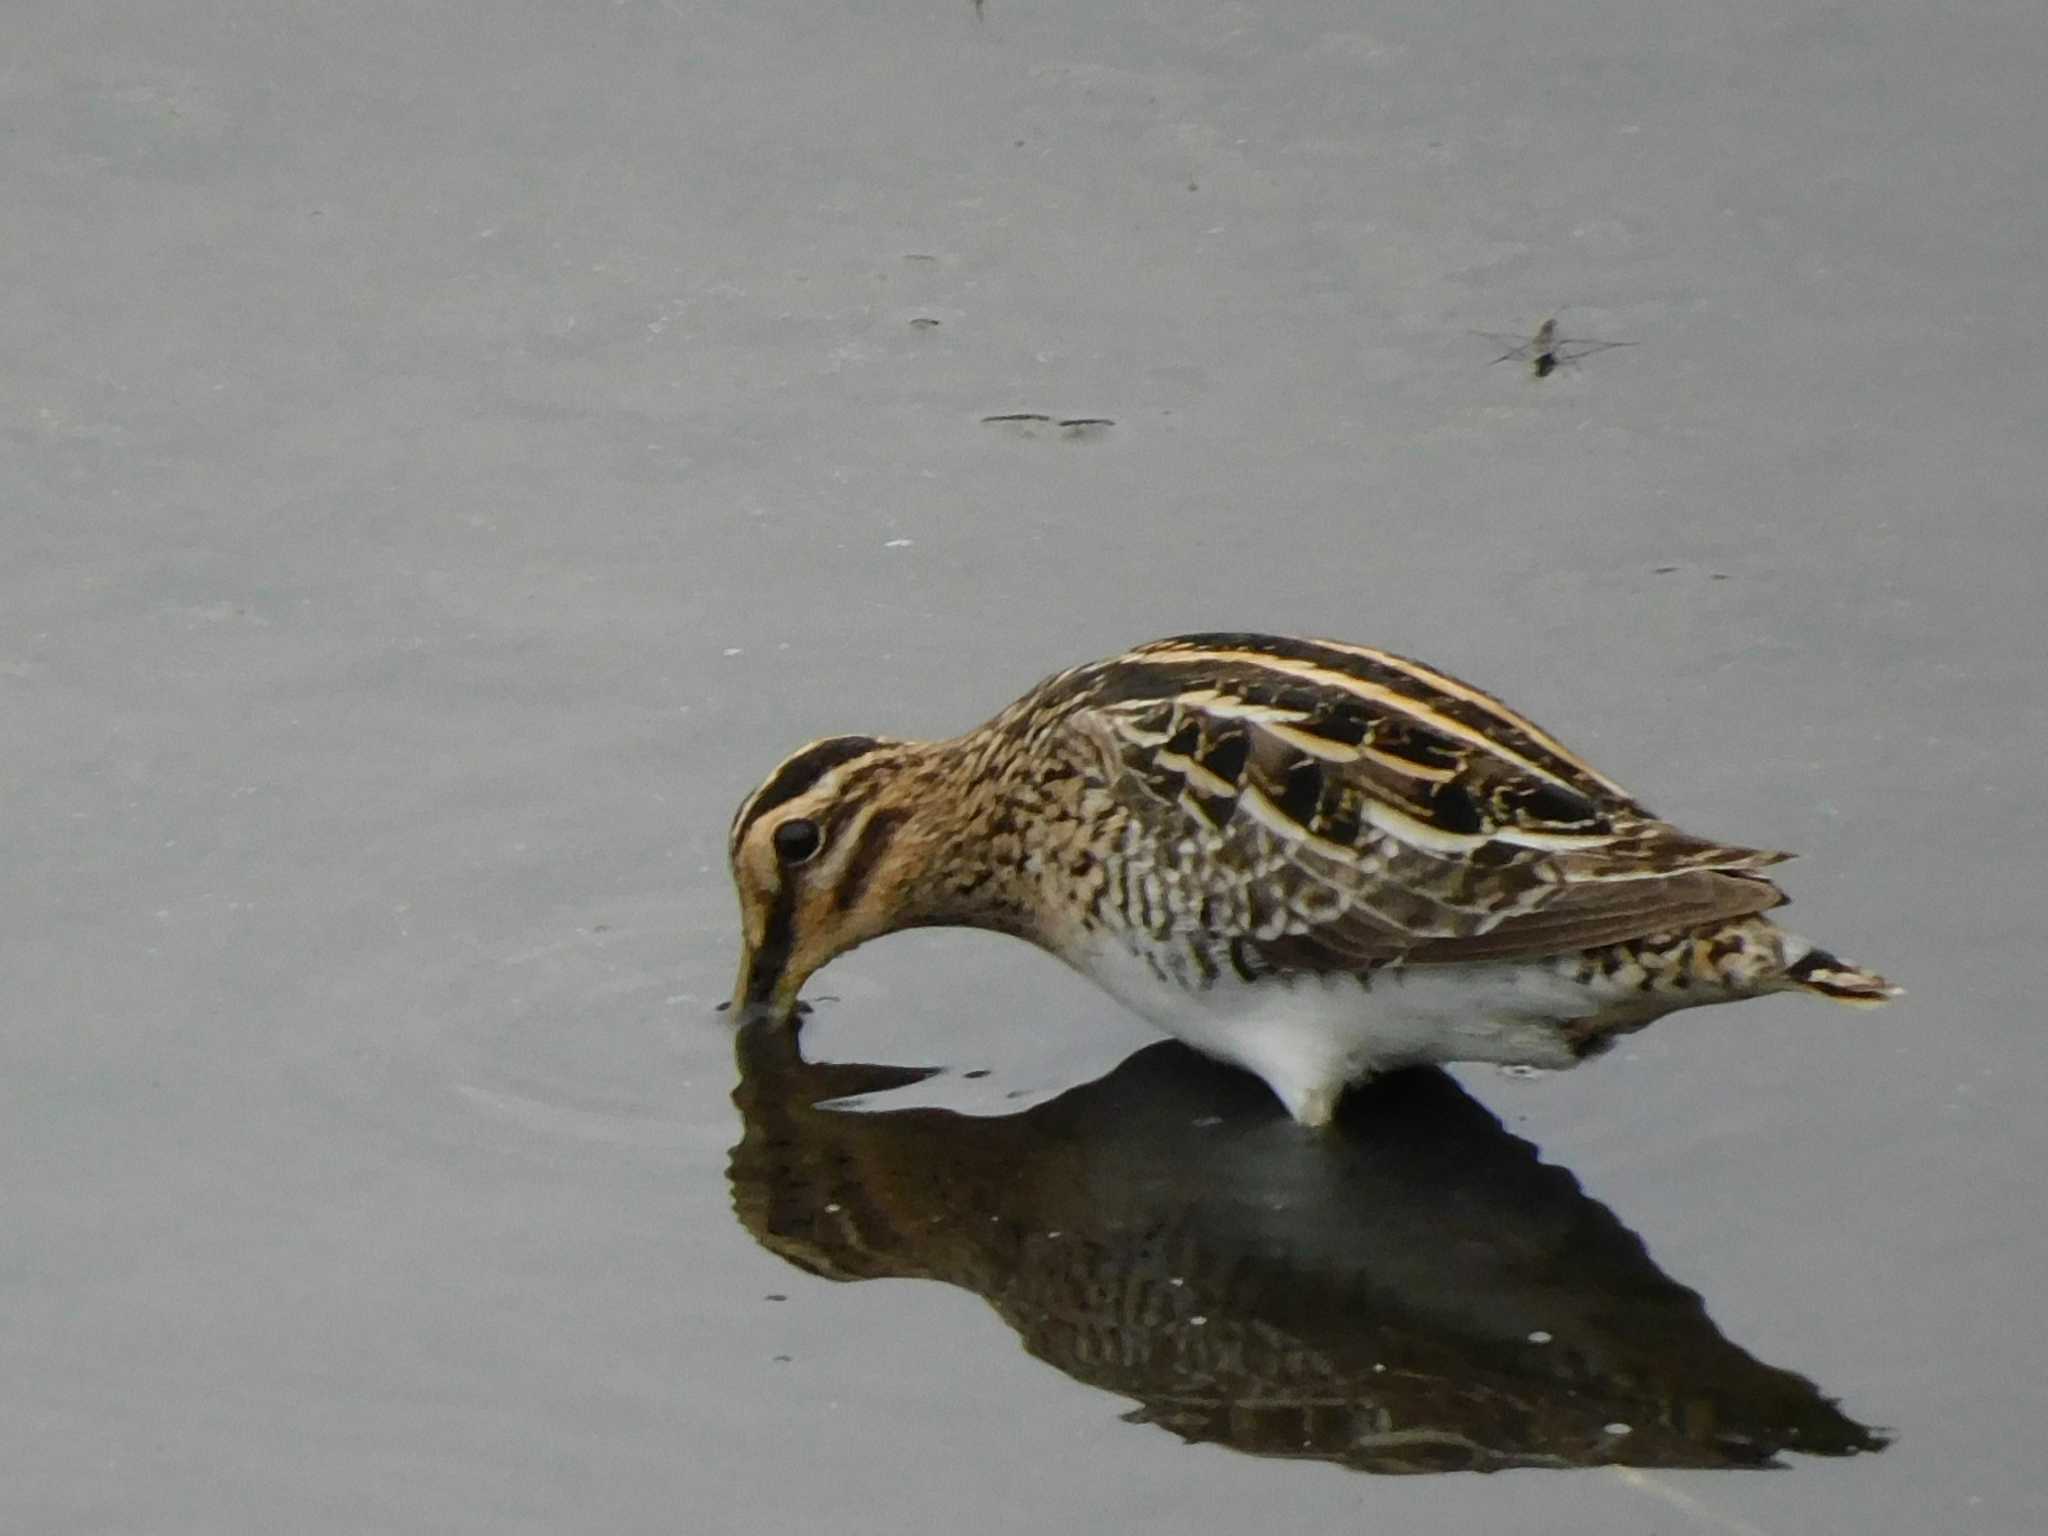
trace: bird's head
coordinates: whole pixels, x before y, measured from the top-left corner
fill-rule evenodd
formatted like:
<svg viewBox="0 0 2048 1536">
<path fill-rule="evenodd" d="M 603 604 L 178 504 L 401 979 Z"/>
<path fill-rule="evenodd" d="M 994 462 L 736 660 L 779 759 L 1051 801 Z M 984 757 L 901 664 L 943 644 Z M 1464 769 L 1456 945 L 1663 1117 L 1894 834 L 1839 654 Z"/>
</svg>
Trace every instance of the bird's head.
<svg viewBox="0 0 2048 1536">
<path fill-rule="evenodd" d="M 732 1007 L 736 1015 L 766 1012 L 785 1018 L 794 1012 L 800 987 L 821 966 L 860 943 L 922 920 L 913 899 L 928 840 L 918 811 L 927 789 L 918 770 L 926 754 L 922 744 L 860 736 L 841 736 L 814 741 L 787 757 L 740 806 L 732 825 L 729 854 L 742 917 L 742 955 Z"/>
</svg>

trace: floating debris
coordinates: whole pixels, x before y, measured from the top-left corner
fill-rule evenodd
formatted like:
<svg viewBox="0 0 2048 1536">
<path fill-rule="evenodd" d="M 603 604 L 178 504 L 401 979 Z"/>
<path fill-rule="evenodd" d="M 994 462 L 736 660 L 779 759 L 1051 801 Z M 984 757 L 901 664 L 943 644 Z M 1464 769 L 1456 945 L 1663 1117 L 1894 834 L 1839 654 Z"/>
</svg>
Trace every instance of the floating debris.
<svg viewBox="0 0 2048 1536">
<path fill-rule="evenodd" d="M 1509 349 L 1494 359 L 1494 363 L 1524 361 L 1530 363 L 1533 377 L 1544 379 L 1559 368 L 1605 350 L 1637 345 L 1632 341 L 1613 341 L 1560 336 L 1556 316 L 1551 316 L 1539 326 L 1533 336 L 1525 340 L 1511 334 L 1480 331 L 1473 333 L 1497 342 L 1509 343 Z"/>
<path fill-rule="evenodd" d="M 1115 419 L 1103 416 L 1082 416 L 1056 417 L 1045 412 L 1019 411 L 988 415 L 981 418 L 983 424 L 1006 429 L 1016 436 L 1028 440 L 1036 440 L 1055 435 L 1068 440 L 1092 440 L 1105 434 L 1116 425 Z"/>
<path fill-rule="evenodd" d="M 979 419 L 985 425 L 1053 425 L 1066 432 L 1082 432 L 1105 429 L 1116 425 L 1114 418 L 1089 416 L 1057 418 L 1047 413 L 1022 411 L 986 415 Z"/>
</svg>

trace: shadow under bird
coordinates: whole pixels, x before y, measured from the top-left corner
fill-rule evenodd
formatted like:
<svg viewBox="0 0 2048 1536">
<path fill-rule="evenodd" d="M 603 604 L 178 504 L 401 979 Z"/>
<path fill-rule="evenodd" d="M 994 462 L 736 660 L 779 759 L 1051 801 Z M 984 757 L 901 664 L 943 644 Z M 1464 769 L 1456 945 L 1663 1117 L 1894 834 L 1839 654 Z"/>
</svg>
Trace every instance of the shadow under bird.
<svg viewBox="0 0 2048 1536">
<path fill-rule="evenodd" d="M 729 840 L 744 937 L 734 1009 L 791 1019 L 805 980 L 838 954 L 894 930 L 954 924 L 1018 936 L 1055 955 L 1171 1035 L 1260 1076 L 1301 1123 L 1326 1125 L 1346 1087 L 1398 1067 L 1464 1061 L 1566 1069 L 1674 1009 L 1797 991 L 1859 1006 L 1887 1002 L 1899 989 L 1765 918 L 1787 898 L 1763 872 L 1790 855 L 1704 840 L 1670 825 L 1535 724 L 1471 685 L 1387 651 L 1329 641 L 1224 632 L 1166 639 L 1053 676 L 980 727 L 945 742 L 842 735 L 813 742 L 786 758 L 738 808 Z"/>
<path fill-rule="evenodd" d="M 1698 1294 L 1663 1274 L 1634 1232 L 1438 1070 L 1395 1073 L 1351 1096 L 1325 1135 L 1301 1137 L 1256 1082 L 1167 1041 L 1137 1052 L 1110 1074 L 1015 1115 L 975 1118 L 939 1108 L 836 1110 L 829 1100 L 881 1092 L 932 1075 L 924 1068 L 804 1061 L 797 1028 L 756 1017 L 737 1036 L 743 1136 L 729 1163 L 735 1210 L 757 1241 L 793 1266 L 838 1281 L 900 1276 L 940 1281 L 984 1298 L 1032 1354 L 1081 1382 L 1137 1401 L 1127 1419 L 1251 1454 L 1323 1460 L 1378 1474 L 1580 1466 L 1735 1468 L 1773 1466 L 1781 1450 L 1835 1456 L 1882 1449 L 1886 1438 L 1847 1416 L 1807 1378 L 1757 1360 L 1719 1332 Z"/>
</svg>

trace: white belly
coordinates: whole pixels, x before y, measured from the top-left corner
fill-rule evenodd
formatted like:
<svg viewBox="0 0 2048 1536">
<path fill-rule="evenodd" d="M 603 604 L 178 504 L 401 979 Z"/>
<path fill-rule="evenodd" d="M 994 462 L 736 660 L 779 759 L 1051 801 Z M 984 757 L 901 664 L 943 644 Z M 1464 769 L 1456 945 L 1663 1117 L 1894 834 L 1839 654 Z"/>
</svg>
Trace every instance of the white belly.
<svg viewBox="0 0 2048 1536">
<path fill-rule="evenodd" d="M 1418 1064 L 1477 1061 L 1562 1069 L 1578 1061 L 1559 1033 L 1557 1022 L 1596 1012 L 1601 999 L 1546 961 L 1385 968 L 1364 983 L 1352 976 L 1265 977 L 1248 983 L 1229 973 L 1198 991 L 1164 982 L 1142 958 L 1113 943 L 1070 963 L 1158 1027 L 1207 1054 L 1242 1066 L 1263 1077 L 1299 1121 L 1326 1123 L 1346 1085 L 1378 1072 Z"/>
</svg>

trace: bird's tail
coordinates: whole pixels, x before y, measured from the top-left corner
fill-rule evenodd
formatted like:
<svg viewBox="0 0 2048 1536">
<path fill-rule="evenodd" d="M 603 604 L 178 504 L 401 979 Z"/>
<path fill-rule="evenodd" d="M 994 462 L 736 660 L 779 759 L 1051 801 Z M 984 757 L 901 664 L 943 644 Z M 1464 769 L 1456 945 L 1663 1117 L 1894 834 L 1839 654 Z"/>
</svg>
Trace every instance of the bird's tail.
<svg viewBox="0 0 2048 1536">
<path fill-rule="evenodd" d="M 1785 966 L 1783 975 L 1792 986 L 1849 1006 L 1868 1007 L 1881 1006 L 1902 995 L 1903 989 L 1878 975 L 1817 946 Z"/>
</svg>

